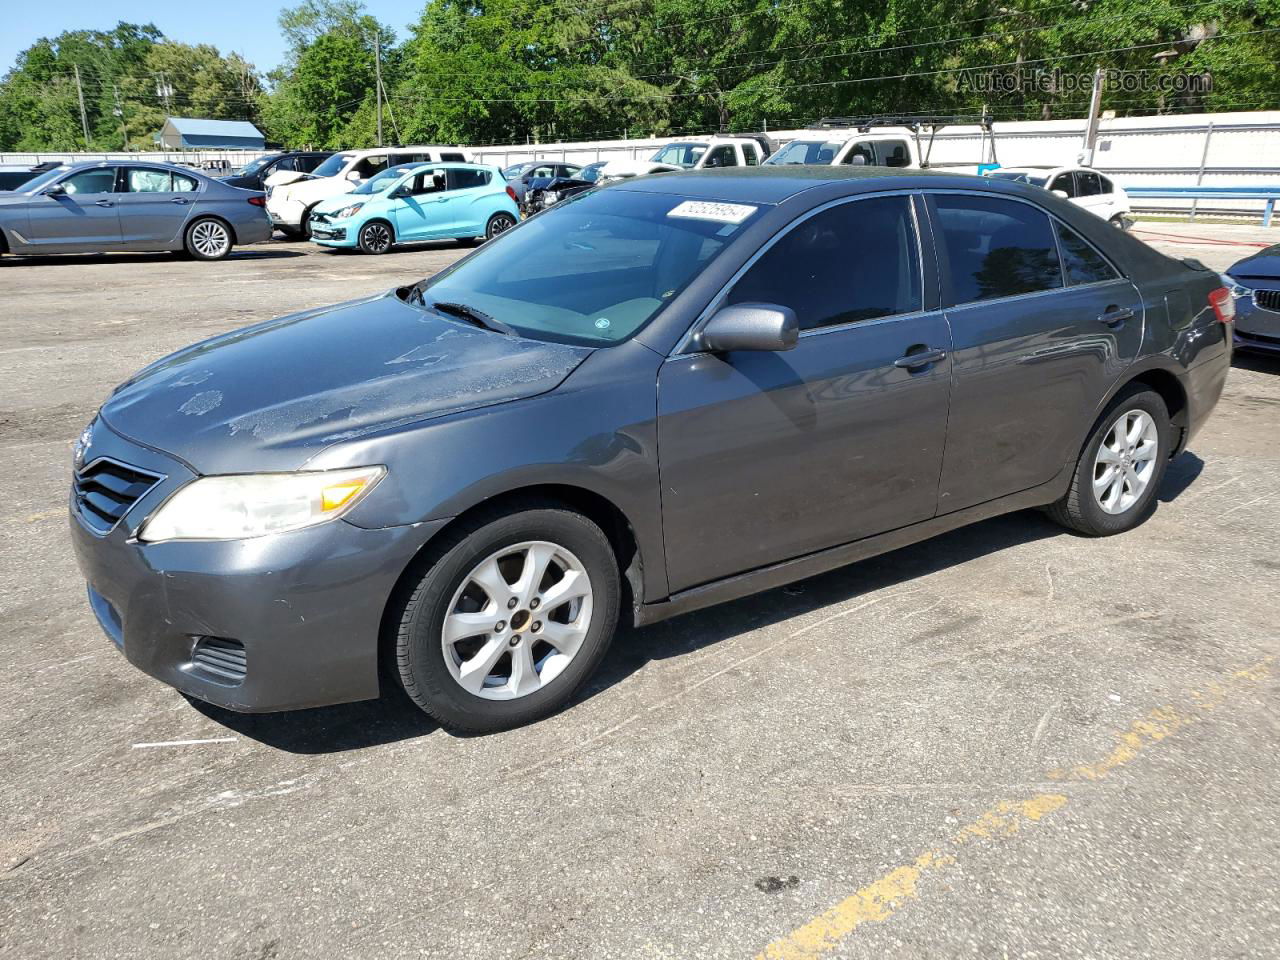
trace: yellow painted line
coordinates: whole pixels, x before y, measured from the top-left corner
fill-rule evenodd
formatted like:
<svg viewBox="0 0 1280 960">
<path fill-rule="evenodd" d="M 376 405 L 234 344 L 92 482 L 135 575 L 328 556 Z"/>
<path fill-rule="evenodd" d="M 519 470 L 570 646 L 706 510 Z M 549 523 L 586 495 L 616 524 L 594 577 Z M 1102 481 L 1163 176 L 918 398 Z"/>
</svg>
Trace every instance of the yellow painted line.
<svg viewBox="0 0 1280 960">
<path fill-rule="evenodd" d="M 865 924 L 883 922 L 919 896 L 918 886 L 924 877 L 943 871 L 957 862 L 953 851 L 973 842 L 1002 840 L 1038 824 L 1067 805 L 1067 795 L 1042 793 L 1021 801 L 1001 801 L 955 832 L 943 846 L 925 851 L 910 862 L 897 867 L 769 945 L 757 956 L 757 960 L 818 960 Z M 1050 772 L 1048 778 L 1065 781 L 1098 781 L 1137 758 L 1145 749 L 1205 717 L 1235 694 L 1270 677 L 1273 656 L 1254 665 L 1187 695 L 1192 704 L 1180 711 L 1166 705 L 1148 713 L 1117 734 L 1115 747 L 1098 762 Z"/>
</svg>

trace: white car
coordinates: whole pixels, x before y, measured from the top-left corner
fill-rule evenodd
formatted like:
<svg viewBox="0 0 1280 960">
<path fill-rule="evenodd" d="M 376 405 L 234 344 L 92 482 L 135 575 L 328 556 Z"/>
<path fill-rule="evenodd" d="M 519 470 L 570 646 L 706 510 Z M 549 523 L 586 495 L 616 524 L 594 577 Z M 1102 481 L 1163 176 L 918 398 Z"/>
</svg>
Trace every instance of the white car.
<svg viewBox="0 0 1280 960">
<path fill-rule="evenodd" d="M 683 168 L 671 164 L 659 163 L 648 160 L 615 159 L 607 162 L 601 167 L 597 178 L 600 183 L 657 173 L 678 171 Z"/>
<path fill-rule="evenodd" d="M 649 160 L 654 163 L 664 164 L 683 169 L 706 169 L 741 166 L 754 166 L 762 164 L 771 152 L 773 142 L 763 136 L 713 137 L 708 140 L 678 141 L 667 144 L 658 150 Z"/>
<path fill-rule="evenodd" d="M 311 209 L 322 201 L 348 192 L 390 167 L 412 162 L 466 162 L 468 158 L 462 148 L 446 146 L 409 146 L 347 151 L 334 154 L 308 174 L 291 171 L 283 171 L 272 175 L 265 183 L 267 193 L 266 208 L 274 227 L 289 236 L 297 238 L 309 236 L 309 222 Z"/>
<path fill-rule="evenodd" d="M 824 131 L 811 137 L 802 137 L 789 141 L 766 161 L 767 165 L 863 165 L 905 168 L 920 168 L 920 163 L 914 139 L 910 135 L 894 134 L 862 134 L 852 131 Z"/>
<path fill-rule="evenodd" d="M 1131 206 L 1127 194 L 1108 177 L 1090 168 L 1075 166 L 1054 167 L 1022 166 L 1018 167 L 1004 167 L 985 173 L 988 177 L 1021 181 L 1046 189 L 1090 211 L 1121 229 L 1127 228 Z"/>
</svg>

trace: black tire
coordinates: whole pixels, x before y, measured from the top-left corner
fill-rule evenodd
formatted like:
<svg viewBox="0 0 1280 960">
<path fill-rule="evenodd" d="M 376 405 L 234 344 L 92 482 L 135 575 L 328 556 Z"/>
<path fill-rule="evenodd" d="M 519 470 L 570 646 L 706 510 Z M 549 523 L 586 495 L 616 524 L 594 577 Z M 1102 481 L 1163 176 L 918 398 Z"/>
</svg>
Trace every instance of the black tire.
<svg viewBox="0 0 1280 960">
<path fill-rule="evenodd" d="M 495 732 L 539 720 L 562 708 L 602 661 L 615 631 L 621 594 L 621 579 L 616 558 L 605 534 L 590 519 L 555 503 L 538 501 L 525 504 L 512 511 L 483 513 L 448 534 L 431 555 L 416 581 L 407 582 L 387 621 L 394 631 L 394 668 L 406 693 L 423 711 L 450 729 L 471 733 Z M 529 541 L 548 541 L 572 552 L 583 565 L 591 585 L 592 613 L 585 638 L 563 671 L 541 688 L 518 698 L 503 700 L 488 699 L 465 690 L 451 672 L 441 640 L 447 608 L 477 565 L 499 550 Z"/>
<path fill-rule="evenodd" d="M 390 223 L 384 220 L 371 220 L 360 227 L 357 239 L 359 249 L 364 253 L 374 255 L 386 254 L 394 245 L 395 241 L 394 229 Z"/>
<path fill-rule="evenodd" d="M 1111 218 L 1109 222 L 1114 227 L 1121 230 L 1127 230 L 1127 225 L 1123 215 L 1117 214 Z"/>
<path fill-rule="evenodd" d="M 223 221 L 215 217 L 199 217 L 189 224 L 184 235 L 184 249 L 188 255 L 198 260 L 211 261 L 223 259 L 230 253 L 234 243 L 234 237 L 230 227 Z"/>
<path fill-rule="evenodd" d="M 491 240 L 507 230 L 512 228 L 517 225 L 517 219 L 508 213 L 500 212 L 490 217 L 486 225 L 485 236 L 485 240 Z"/>
<path fill-rule="evenodd" d="M 1064 497 L 1046 509 L 1047 515 L 1063 526 L 1089 536 L 1108 536 L 1128 531 L 1144 522 L 1153 510 L 1174 441 L 1174 432 L 1165 402 L 1159 394 L 1140 384 L 1134 384 L 1122 390 L 1110 404 L 1095 426 L 1081 453 L 1068 491 Z M 1098 451 L 1121 416 L 1133 411 L 1143 411 L 1149 415 L 1154 424 L 1157 436 L 1157 448 L 1152 465 L 1152 472 L 1140 496 L 1123 512 L 1111 513 L 1104 510 L 1093 490 Z"/>
</svg>

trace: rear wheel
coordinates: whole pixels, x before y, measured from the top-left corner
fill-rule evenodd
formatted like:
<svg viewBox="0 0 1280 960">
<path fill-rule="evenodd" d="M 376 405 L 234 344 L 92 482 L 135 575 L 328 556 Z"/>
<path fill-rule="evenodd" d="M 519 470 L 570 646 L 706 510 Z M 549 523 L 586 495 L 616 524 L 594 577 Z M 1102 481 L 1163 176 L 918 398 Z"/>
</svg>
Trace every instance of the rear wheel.
<svg viewBox="0 0 1280 960">
<path fill-rule="evenodd" d="M 232 249 L 233 243 L 230 228 L 220 220 L 210 217 L 204 217 L 194 221 L 188 226 L 184 240 L 184 246 L 187 252 L 196 259 L 210 261 L 225 258 Z"/>
<path fill-rule="evenodd" d="M 368 254 L 383 254 L 390 250 L 394 243 L 394 234 L 391 225 L 385 221 L 373 220 L 363 225 L 360 229 L 358 236 L 358 246 L 361 251 Z"/>
<path fill-rule="evenodd" d="M 550 504 L 510 513 L 483 516 L 454 533 L 400 605 L 395 640 L 396 668 L 406 692 L 421 709 L 447 726 L 461 731 L 490 732 L 532 722 L 562 707 L 603 658 L 616 626 L 621 588 L 617 562 L 607 538 L 597 525 L 575 512 Z"/>
<path fill-rule="evenodd" d="M 515 226 L 517 221 L 513 216 L 508 213 L 497 213 L 490 218 L 486 226 L 485 239 L 491 240 Z"/>
<path fill-rule="evenodd" d="M 1128 229 L 1124 216 L 1122 214 L 1118 214 L 1109 219 L 1112 226 L 1122 230 Z"/>
<path fill-rule="evenodd" d="M 1127 531 L 1142 523 L 1150 514 L 1167 465 L 1173 437 L 1173 430 L 1164 401 L 1156 392 L 1135 384 L 1120 393 L 1100 419 L 1084 448 L 1067 494 L 1048 509 L 1049 515 L 1064 526 L 1090 536 L 1105 536 Z"/>
</svg>

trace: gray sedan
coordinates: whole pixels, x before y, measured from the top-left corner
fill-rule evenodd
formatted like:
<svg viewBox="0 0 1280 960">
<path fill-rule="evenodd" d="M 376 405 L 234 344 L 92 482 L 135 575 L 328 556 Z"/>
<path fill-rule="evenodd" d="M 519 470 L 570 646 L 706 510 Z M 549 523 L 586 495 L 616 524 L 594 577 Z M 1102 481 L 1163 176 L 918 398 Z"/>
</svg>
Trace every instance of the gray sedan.
<svg viewBox="0 0 1280 960">
<path fill-rule="evenodd" d="M 230 187 L 187 168 L 157 163 L 97 162 L 61 165 L 22 185 L 19 190 L 0 192 L 0 254 L 31 255 L 117 251 L 185 251 L 196 259 L 215 260 L 226 257 L 234 245 L 268 241 L 272 230 L 261 192 Z"/>
</svg>

